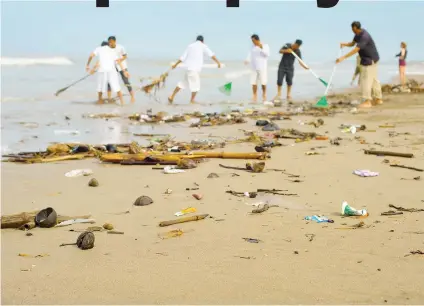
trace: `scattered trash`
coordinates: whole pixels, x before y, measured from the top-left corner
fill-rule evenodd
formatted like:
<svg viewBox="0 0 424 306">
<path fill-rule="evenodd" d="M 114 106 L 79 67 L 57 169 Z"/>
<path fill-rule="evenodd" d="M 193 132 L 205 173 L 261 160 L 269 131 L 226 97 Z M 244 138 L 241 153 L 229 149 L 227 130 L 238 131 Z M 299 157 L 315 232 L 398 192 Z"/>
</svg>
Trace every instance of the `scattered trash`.
<svg viewBox="0 0 424 306">
<path fill-rule="evenodd" d="M 414 251 L 409 251 L 411 252 L 403 257 L 405 257 L 413 255 L 424 255 L 424 252 L 420 250 L 416 250 Z"/>
<path fill-rule="evenodd" d="M 79 131 L 73 130 L 55 130 L 54 133 L 56 135 L 79 135 L 80 133 Z"/>
<path fill-rule="evenodd" d="M 380 214 L 383 216 L 389 216 L 398 215 L 402 215 L 403 213 L 404 212 L 399 212 L 393 211 L 389 210 L 391 211 L 383 212 Z"/>
<path fill-rule="evenodd" d="M 189 207 L 189 208 L 184 209 L 174 214 L 174 215 L 178 217 L 188 214 L 193 213 L 197 211 L 197 209 L 193 207 Z"/>
<path fill-rule="evenodd" d="M 420 181 L 421 179 L 421 177 L 419 176 L 415 177 L 414 177 L 411 179 L 401 178 L 401 180 L 411 180 Z"/>
<path fill-rule="evenodd" d="M 60 227 L 67 226 L 75 224 L 86 223 L 95 223 L 95 220 L 93 219 L 72 219 L 74 220 L 69 220 L 61 222 L 54 227 Z"/>
<path fill-rule="evenodd" d="M 145 206 L 149 205 L 153 203 L 153 201 L 150 197 L 146 196 L 143 195 L 143 196 L 138 197 L 133 204 L 135 206 Z"/>
<path fill-rule="evenodd" d="M 99 185 L 98 181 L 96 180 L 98 179 L 93 178 L 88 182 L 88 186 L 93 187 L 98 187 Z"/>
<path fill-rule="evenodd" d="M 93 174 L 93 171 L 90 169 L 78 169 L 70 171 L 65 174 L 66 177 L 73 177 L 88 176 Z"/>
<path fill-rule="evenodd" d="M 328 218 L 324 216 L 312 215 L 314 216 L 306 216 L 304 219 L 308 221 L 314 221 L 318 223 L 334 223 L 334 220 Z"/>
<path fill-rule="evenodd" d="M 345 201 L 342 204 L 341 215 L 346 216 L 367 216 L 369 215 L 366 209 L 358 210 L 352 207 Z"/>
<path fill-rule="evenodd" d="M 159 225 L 161 227 L 169 226 L 171 225 L 188 222 L 202 220 L 209 216 L 208 214 L 202 214 L 204 215 L 199 215 L 181 218 L 173 220 L 165 221 L 160 222 Z"/>
<path fill-rule="evenodd" d="M 396 209 L 397 211 L 408 212 L 412 212 L 410 213 L 417 212 L 424 212 L 424 209 L 410 208 L 406 209 L 408 208 L 399 207 L 391 204 L 389 204 L 389 207 Z"/>
<path fill-rule="evenodd" d="M 219 178 L 219 175 L 215 173 L 211 173 L 206 177 L 210 179 L 211 178 Z"/>
<path fill-rule="evenodd" d="M 166 239 L 178 237 L 182 236 L 184 233 L 182 229 L 177 229 L 165 233 L 159 234 L 159 237 L 162 239 Z"/>
<path fill-rule="evenodd" d="M 114 228 L 114 226 L 110 223 L 105 223 L 103 226 L 104 229 L 109 230 L 113 230 Z"/>
<path fill-rule="evenodd" d="M 44 254 L 34 255 L 36 256 L 24 253 L 19 253 L 18 256 L 23 257 L 36 258 L 47 257 L 51 255 L 48 254 Z"/>
<path fill-rule="evenodd" d="M 331 141 L 330 139 L 330 143 L 331 145 L 335 145 L 339 146 L 340 145 L 340 141 L 343 139 L 339 137 L 337 137 L 333 139 Z"/>
<path fill-rule="evenodd" d="M 316 151 L 307 151 L 309 152 L 305 152 L 305 155 L 309 156 L 314 155 L 320 155 L 320 153 Z"/>
<path fill-rule="evenodd" d="M 94 247 L 95 237 L 94 233 L 92 232 L 87 231 L 82 233 L 78 236 L 77 241 L 76 243 L 64 243 L 59 246 L 61 246 L 78 245 L 76 246 L 82 250 L 86 250 L 91 249 Z"/>
<path fill-rule="evenodd" d="M 241 238 L 243 239 L 247 242 L 252 243 L 258 243 L 262 242 L 261 240 L 253 238 Z"/>
<path fill-rule="evenodd" d="M 420 172 L 424 172 L 424 170 L 419 168 L 412 167 L 396 164 L 392 164 L 389 166 L 394 167 L 402 168 L 412 170 Z"/>
<path fill-rule="evenodd" d="M 165 194 L 169 195 L 172 194 L 172 190 L 168 188 L 167 190 L 166 188 Z"/>
<path fill-rule="evenodd" d="M 335 228 L 337 229 L 341 229 L 343 230 L 350 229 L 348 230 L 352 229 L 365 228 L 369 228 L 370 226 L 369 224 L 367 227 L 363 221 L 360 222 L 351 226 L 339 228 Z"/>
<path fill-rule="evenodd" d="M 166 166 L 163 170 L 164 173 L 167 174 L 171 174 L 184 173 L 185 171 L 181 169 L 179 169 L 174 166 Z"/>
<path fill-rule="evenodd" d="M 111 230 L 106 233 L 111 234 L 119 234 L 123 235 L 124 233 L 125 232 L 119 231 Z"/>
<path fill-rule="evenodd" d="M 37 213 L 35 217 L 35 224 L 40 227 L 45 228 L 50 228 L 55 226 L 57 222 L 57 215 L 56 211 L 53 208 L 49 207 L 45 209 L 44 209 Z"/>
<path fill-rule="evenodd" d="M 305 234 L 305 236 L 310 240 L 308 241 L 312 242 L 316 235 L 314 234 Z"/>
<path fill-rule="evenodd" d="M 354 174 L 358 176 L 365 177 L 374 177 L 379 176 L 379 173 L 377 172 L 373 172 L 369 170 L 354 170 L 353 173 Z"/>
<path fill-rule="evenodd" d="M 412 158 L 415 156 L 411 153 L 401 153 L 386 151 L 380 151 L 368 150 L 364 150 L 364 152 L 365 154 L 381 156 L 391 156 L 408 158 Z"/>
<path fill-rule="evenodd" d="M 255 259 L 255 257 L 247 256 L 249 257 L 243 256 L 233 256 L 235 257 L 243 259 Z"/>
<path fill-rule="evenodd" d="M 204 197 L 200 194 L 194 194 L 192 195 L 195 199 L 200 200 Z"/>
</svg>

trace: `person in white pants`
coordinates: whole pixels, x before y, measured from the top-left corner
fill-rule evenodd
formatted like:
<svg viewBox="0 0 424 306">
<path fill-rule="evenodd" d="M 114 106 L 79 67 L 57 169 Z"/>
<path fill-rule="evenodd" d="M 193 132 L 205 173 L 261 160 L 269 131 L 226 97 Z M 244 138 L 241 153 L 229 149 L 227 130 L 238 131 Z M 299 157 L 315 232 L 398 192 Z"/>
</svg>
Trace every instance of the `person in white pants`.
<svg viewBox="0 0 424 306">
<path fill-rule="evenodd" d="M 266 87 L 268 79 L 267 72 L 267 64 L 270 53 L 270 49 L 268 45 L 261 43 L 260 39 L 258 35 L 255 34 L 251 36 L 252 43 L 253 41 L 253 46 L 245 62 L 246 65 L 250 63 L 252 71 L 251 78 L 251 82 L 253 94 L 252 102 L 257 102 L 257 86 L 259 82 L 262 87 L 262 98 L 264 103 L 266 100 Z"/>
<path fill-rule="evenodd" d="M 185 76 L 184 80 L 178 83 L 178 84 L 171 96 L 168 99 L 169 103 L 172 104 L 177 93 L 182 89 L 190 88 L 191 93 L 191 98 L 190 103 L 195 103 L 195 99 L 196 95 L 200 90 L 200 78 L 199 74 L 201 71 L 204 61 L 204 54 L 205 54 L 212 58 L 217 64 L 219 69 L 221 66 L 221 64 L 212 51 L 204 44 L 204 40 L 203 36 L 198 36 L 195 42 L 189 45 L 183 54 L 180 58 L 172 67 L 173 70 L 181 63 L 183 63 L 186 69 Z"/>
<path fill-rule="evenodd" d="M 113 92 L 117 93 L 117 94 L 120 99 L 121 105 L 124 105 L 124 101 L 119 82 L 118 73 L 115 65 L 117 64 L 123 69 L 121 60 L 118 59 L 116 52 L 107 45 L 104 45 L 102 42 L 102 45 L 94 50 L 90 55 L 88 59 L 86 67 L 86 71 L 92 74 L 98 71 L 98 84 L 97 88 L 98 96 L 98 103 L 103 105 L 103 93 L 107 93 L 108 84 Z M 98 57 L 99 59 L 96 65 L 90 71 L 90 63 L 94 57 Z M 123 74 L 128 78 L 129 76 L 127 70 Z"/>
</svg>

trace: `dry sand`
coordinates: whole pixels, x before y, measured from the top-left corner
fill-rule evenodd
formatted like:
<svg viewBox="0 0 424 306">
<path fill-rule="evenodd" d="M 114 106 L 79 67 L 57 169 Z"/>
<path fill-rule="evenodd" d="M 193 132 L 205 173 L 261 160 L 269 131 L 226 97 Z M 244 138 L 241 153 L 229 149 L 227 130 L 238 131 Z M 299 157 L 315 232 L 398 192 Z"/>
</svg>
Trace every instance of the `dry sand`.
<svg viewBox="0 0 424 306">
<path fill-rule="evenodd" d="M 281 128 L 291 127 L 304 131 L 328 132 L 329 137 L 342 137 L 341 146 L 333 146 L 327 141 L 313 141 L 294 144 L 294 140 L 281 140 L 286 146 L 273 149 L 272 158 L 266 162 L 267 167 L 283 169 L 300 176 L 301 183 L 290 182 L 285 174 L 273 171 L 257 174 L 219 168 L 218 163 L 243 167 L 245 160 L 212 160 L 182 174 L 168 175 L 147 166 L 102 165 L 95 160 L 29 165 L 2 163 L 2 214 L 10 214 L 52 206 L 59 214 L 72 215 L 92 214 L 99 226 L 108 221 L 125 235 L 96 234 L 95 248 L 83 252 L 74 246 L 58 247 L 62 243 L 75 241 L 78 234 L 69 229 L 85 229 L 85 225 L 48 229 L 32 229 L 33 237 L 17 230 L 2 230 L 2 304 L 422 304 L 424 300 L 424 255 L 403 257 L 412 250 L 424 250 L 424 235 L 412 232 L 423 232 L 424 212 L 412 213 L 389 217 L 380 215 L 391 204 L 408 208 L 424 208 L 424 173 L 392 167 L 381 162 L 385 158 L 364 154 L 362 150 L 367 148 L 414 153 L 415 158 L 388 158 L 406 165 L 424 168 L 424 95 L 405 94 L 387 97 L 386 104 L 360 114 L 341 114 L 331 118 L 324 117 L 325 125 L 318 128 L 299 124 L 297 120 L 310 121 L 310 117 L 293 117 L 292 121 L 277 121 Z M 282 196 L 266 197 L 279 206 L 259 215 L 250 215 L 251 203 L 262 199 L 238 198 L 225 193 L 226 190 L 252 191 L 257 188 L 287 189 L 299 197 Z M 158 222 L 174 218 L 174 213 L 189 206 L 196 207 L 199 213 L 208 213 L 214 218 L 162 228 L 158 227 Z M 238 128 L 255 129 L 253 122 L 243 125 L 202 128 L 204 132 L 224 136 L 242 136 Z M 342 200 L 357 208 L 367 208 L 371 216 L 362 220 L 340 217 Z M 100 184 L 96 189 L 87 186 L 90 177 L 66 178 L 63 173 L 77 168 L 91 168 Z M 359 132 L 355 135 L 343 134 L 338 127 L 341 123 L 364 124 L 374 132 Z M 155 199 L 151 206 L 131 208 L 130 214 L 116 214 L 128 210 L 139 195 L 147 195 Z M 322 214 L 335 220 L 333 224 L 306 222 L 304 216 Z M 354 169 L 367 169 L 380 172 L 379 177 L 363 178 L 351 174 Z M 174 229 L 182 229 L 185 233 L 180 237 L 162 240 L 157 235 Z M 253 151 L 253 144 L 227 146 L 226 151 Z M 353 230 L 339 229 L 363 221 L 368 227 Z M 32 258 L 18 257 L 19 252 L 34 255 L 47 253 L 48 257 Z M 306 156 L 305 152 L 319 146 L 321 155 Z M 243 237 L 257 238 L 264 242 L 256 244 L 244 241 Z M 390 130 L 412 135 L 388 136 Z M 361 144 L 354 136 L 362 136 L 370 144 Z M 200 202 L 192 197 L 194 192 L 205 196 Z M 394 124 L 396 128 L 378 128 L 385 123 Z M 220 178 L 207 179 L 210 172 L 216 172 Z M 198 183 L 200 191 L 185 191 Z M 173 189 L 172 195 L 163 195 L 167 188 Z M 315 234 L 313 241 L 309 241 L 307 234 Z M 410 179 L 420 175 L 421 181 L 401 179 Z M 235 172 L 241 176 L 231 176 Z"/>
</svg>

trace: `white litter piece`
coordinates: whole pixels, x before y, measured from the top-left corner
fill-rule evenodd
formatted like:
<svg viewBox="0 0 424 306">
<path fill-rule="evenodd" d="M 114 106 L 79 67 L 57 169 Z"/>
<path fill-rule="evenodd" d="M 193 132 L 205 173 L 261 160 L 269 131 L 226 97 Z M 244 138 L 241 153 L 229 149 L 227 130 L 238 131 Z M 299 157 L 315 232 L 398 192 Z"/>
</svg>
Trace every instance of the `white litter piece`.
<svg viewBox="0 0 424 306">
<path fill-rule="evenodd" d="M 64 221 L 56 225 L 55 227 L 60 227 L 67 226 L 75 224 L 84 223 L 95 223 L 95 219 L 74 219 L 70 220 Z"/>
<path fill-rule="evenodd" d="M 181 169 L 177 169 L 175 166 L 166 166 L 165 168 L 164 166 L 163 172 L 166 174 L 171 174 L 184 173 L 185 171 Z"/>
<path fill-rule="evenodd" d="M 71 171 L 70 171 L 66 173 L 65 174 L 66 177 L 75 177 L 84 176 L 88 176 L 93 174 L 93 171 L 90 169 L 76 169 Z"/>
<path fill-rule="evenodd" d="M 374 177 L 379 176 L 379 173 L 377 172 L 373 172 L 369 170 L 355 170 L 352 172 L 356 175 L 363 177 Z"/>
</svg>

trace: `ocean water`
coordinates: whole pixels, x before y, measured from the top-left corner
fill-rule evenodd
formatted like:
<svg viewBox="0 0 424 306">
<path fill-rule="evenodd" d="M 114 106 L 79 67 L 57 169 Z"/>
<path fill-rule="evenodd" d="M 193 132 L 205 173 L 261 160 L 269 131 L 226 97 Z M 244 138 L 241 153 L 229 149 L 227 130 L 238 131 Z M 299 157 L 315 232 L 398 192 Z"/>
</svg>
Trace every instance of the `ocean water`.
<svg viewBox="0 0 424 306">
<path fill-rule="evenodd" d="M 167 98 L 183 75 L 183 69 L 177 69 L 171 72 L 164 88 L 158 92 L 154 99 L 138 91 L 136 95 L 136 104 L 129 104 L 129 97 L 125 97 L 126 106 L 110 105 L 95 105 L 96 95 L 96 75 L 92 76 L 70 88 L 57 97 L 53 95 L 57 90 L 72 83 L 85 75 L 85 59 L 71 59 L 62 57 L 52 58 L 1 58 L 1 154 L 8 152 L 43 150 L 51 142 L 114 143 L 130 141 L 132 133 L 183 133 L 188 124 L 149 126 L 132 125 L 128 120 L 116 119 L 106 121 L 102 119 L 83 119 L 82 114 L 114 113 L 127 114 L 144 112 L 150 108 L 155 112 L 165 111 L 171 114 L 195 111 L 213 112 L 236 108 L 243 104 L 250 108 L 251 88 L 248 75 L 233 77 L 248 68 L 241 62 L 221 60 L 226 66 L 221 69 L 205 67 L 201 74 L 201 90 L 198 95 L 198 104 L 188 105 L 190 93 L 186 91 L 180 92 L 172 106 L 168 105 Z M 163 60 L 130 59 L 128 64 L 134 89 L 140 88 L 140 78 L 156 77 L 167 70 L 173 59 Z M 314 99 L 324 93 L 325 87 L 308 72 L 297 65 L 292 93 L 294 100 Z M 338 91 L 350 86 L 350 82 L 355 66 L 355 60 L 348 60 L 337 66 L 331 90 Z M 380 63 L 379 72 L 380 80 L 385 83 L 397 75 L 397 62 Z M 272 99 L 276 93 L 277 61 L 269 61 L 268 99 Z M 328 81 L 334 67 L 333 63 L 306 63 L 321 77 Z M 408 73 L 424 74 L 424 62 L 409 63 Z M 232 81 L 232 93 L 230 97 L 223 95 L 218 89 L 222 84 Z M 72 120 L 64 120 L 66 115 Z M 71 130 L 77 133 L 70 134 Z"/>
</svg>

